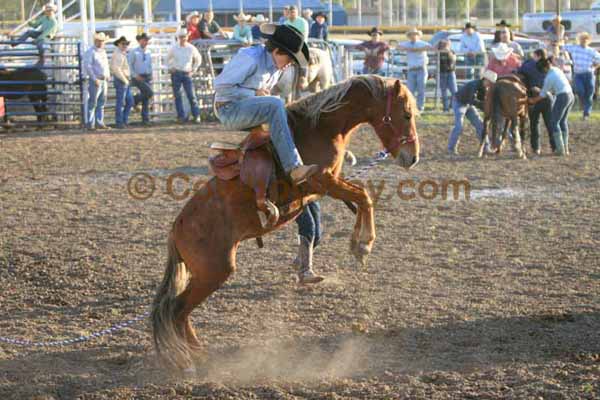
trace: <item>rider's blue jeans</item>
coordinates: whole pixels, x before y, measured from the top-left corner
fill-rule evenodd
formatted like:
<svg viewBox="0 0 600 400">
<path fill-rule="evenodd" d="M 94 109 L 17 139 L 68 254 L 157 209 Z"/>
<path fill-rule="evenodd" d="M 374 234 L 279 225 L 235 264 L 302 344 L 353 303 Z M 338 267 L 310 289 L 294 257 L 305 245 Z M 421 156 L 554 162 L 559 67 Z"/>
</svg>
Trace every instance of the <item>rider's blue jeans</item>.
<svg viewBox="0 0 600 400">
<path fill-rule="evenodd" d="M 294 168 L 302 164 L 301 157 L 295 146 L 287 121 L 287 115 L 284 103 L 279 97 L 267 96 L 255 96 L 239 100 L 230 102 L 222 106 L 217 109 L 217 116 L 227 129 L 238 130 L 242 130 L 252 128 L 266 123 L 270 125 L 271 140 L 276 150 L 282 165 L 285 171 L 289 172 Z"/>
</svg>

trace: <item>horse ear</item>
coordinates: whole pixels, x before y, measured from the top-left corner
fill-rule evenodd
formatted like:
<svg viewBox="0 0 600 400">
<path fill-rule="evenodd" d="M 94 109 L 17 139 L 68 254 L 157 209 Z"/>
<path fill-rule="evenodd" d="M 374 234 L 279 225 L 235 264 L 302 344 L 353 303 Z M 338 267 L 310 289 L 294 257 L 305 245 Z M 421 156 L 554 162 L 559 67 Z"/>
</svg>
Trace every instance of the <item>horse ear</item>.
<svg viewBox="0 0 600 400">
<path fill-rule="evenodd" d="M 394 84 L 394 89 L 395 97 L 399 97 L 401 95 L 402 89 L 402 85 L 400 81 L 401 80 L 396 80 Z"/>
</svg>

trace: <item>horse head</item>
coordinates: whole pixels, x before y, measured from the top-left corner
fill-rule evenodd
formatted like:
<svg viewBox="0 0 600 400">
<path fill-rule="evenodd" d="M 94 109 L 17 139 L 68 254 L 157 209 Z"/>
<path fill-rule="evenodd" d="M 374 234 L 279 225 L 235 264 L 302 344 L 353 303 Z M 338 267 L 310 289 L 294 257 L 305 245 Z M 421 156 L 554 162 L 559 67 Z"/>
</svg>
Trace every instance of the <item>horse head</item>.
<svg viewBox="0 0 600 400">
<path fill-rule="evenodd" d="M 416 125 L 416 118 L 418 111 L 414 97 L 407 88 L 398 80 L 387 79 L 385 83 L 385 95 L 382 106 L 378 106 L 369 122 L 372 125 L 385 148 L 397 161 L 404 168 L 409 169 L 416 165 L 419 160 L 420 145 L 417 134 Z"/>
</svg>

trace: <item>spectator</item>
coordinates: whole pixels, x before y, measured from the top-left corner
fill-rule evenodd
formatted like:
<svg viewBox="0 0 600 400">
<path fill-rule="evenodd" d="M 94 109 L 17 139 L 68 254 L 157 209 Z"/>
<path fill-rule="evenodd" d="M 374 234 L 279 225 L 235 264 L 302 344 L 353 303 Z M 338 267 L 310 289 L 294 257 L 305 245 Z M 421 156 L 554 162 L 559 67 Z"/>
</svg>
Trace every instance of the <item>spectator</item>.
<svg viewBox="0 0 600 400">
<path fill-rule="evenodd" d="M 514 54 L 518 55 L 521 59 L 525 56 L 522 48 L 519 43 L 514 41 L 513 33 L 510 29 L 511 25 L 504 20 L 500 20 L 502 21 L 496 25 L 497 29 L 495 33 L 494 38 L 492 45 L 492 48 L 496 46 L 501 43 L 505 43 L 511 48 L 513 49 Z"/>
<path fill-rule="evenodd" d="M 383 74 L 384 57 L 385 53 L 390 49 L 386 42 L 381 41 L 381 37 L 383 34 L 377 27 L 373 27 L 369 33 L 371 40 L 369 41 L 365 41 L 356 47 L 357 49 L 365 52 L 365 59 L 362 74 Z"/>
<path fill-rule="evenodd" d="M 310 30 L 313 24 L 314 24 L 313 13 L 312 9 L 308 8 L 302 10 L 302 17 L 307 21 L 308 25 L 308 32 L 310 32 Z"/>
<path fill-rule="evenodd" d="M 117 129 L 122 129 L 127 127 L 129 114 L 134 102 L 130 86 L 130 69 L 127 57 L 127 50 L 130 43 L 124 36 L 122 36 L 114 42 L 116 48 L 113 53 L 110 64 L 110 71 L 114 79 L 116 95 L 115 116 Z"/>
<path fill-rule="evenodd" d="M 502 42 L 491 49 L 492 51 L 493 57 L 491 57 L 487 67 L 488 70 L 492 70 L 499 76 L 505 76 L 514 73 L 521 65 L 520 59 L 507 44 Z"/>
<path fill-rule="evenodd" d="M 460 136 L 462 134 L 464 117 L 466 116 L 475 129 L 478 138 L 481 142 L 483 131 L 483 123 L 476 108 L 483 109 L 486 94 L 490 86 L 496 82 L 497 76 L 495 72 L 488 70 L 484 70 L 482 79 L 476 79 L 469 82 L 462 86 L 457 92 L 453 99 L 452 103 L 455 120 L 454 127 L 450 135 L 448 145 L 448 151 L 450 155 L 454 155 L 458 154 L 457 148 Z M 490 152 L 488 140 L 486 136 L 485 151 Z"/>
<path fill-rule="evenodd" d="M 201 39 L 213 39 L 224 38 L 225 36 L 221 28 L 218 23 L 214 19 L 214 15 L 213 11 L 208 11 L 204 13 L 199 25 L 200 35 Z"/>
<path fill-rule="evenodd" d="M 425 93 L 425 88 L 428 77 L 428 58 L 427 51 L 433 50 L 431 45 L 427 42 L 421 40 L 422 32 L 415 28 L 413 28 L 406 33 L 409 41 L 401 43 L 397 48 L 401 51 L 405 51 L 407 59 L 407 85 L 412 94 L 417 98 L 417 106 L 420 111 L 424 111 Z"/>
<path fill-rule="evenodd" d="M 142 118 L 142 124 L 146 126 L 150 125 L 149 110 L 149 101 L 154 95 L 151 84 L 152 78 L 152 59 L 151 54 L 147 47 L 150 39 L 150 37 L 145 33 L 135 36 L 139 46 L 129 53 L 129 61 L 131 72 L 133 77 L 132 82 L 132 86 L 136 87 L 140 92 L 134 96 L 134 104 L 136 108 L 141 102 L 142 106 L 141 114 Z"/>
<path fill-rule="evenodd" d="M 297 7 L 292 5 L 289 9 L 289 16 L 284 23 L 292 26 L 302 33 L 305 40 L 308 38 L 309 29 L 307 21 L 303 18 L 298 15 L 298 11 Z"/>
<path fill-rule="evenodd" d="M 233 33 L 233 39 L 241 42 L 245 44 L 245 45 L 249 45 L 253 43 L 252 31 L 251 27 L 246 24 L 251 18 L 251 15 L 246 15 L 242 12 L 238 15 L 233 17 L 238 23 L 234 26 Z"/>
<path fill-rule="evenodd" d="M 44 6 L 44 13 L 34 20 L 29 22 L 29 25 L 34 29 L 27 30 L 11 44 L 13 48 L 24 42 L 31 37 L 38 50 L 39 56 L 38 64 L 43 66 L 44 62 L 45 45 L 47 40 L 52 40 L 56 34 L 58 26 L 55 14 L 57 6 L 52 3 L 49 3 Z"/>
<path fill-rule="evenodd" d="M 278 23 L 281 25 L 285 23 L 289 16 L 290 7 L 289 5 L 285 5 L 282 11 L 283 13 L 281 17 L 279 18 Z"/>
<path fill-rule="evenodd" d="M 549 135 L 552 151 L 554 151 L 555 147 L 553 138 L 551 134 L 551 116 L 552 100 L 547 96 L 541 101 L 529 108 L 529 115 L 531 138 L 531 147 L 535 154 L 541 155 L 539 125 L 540 115 L 541 115 Z M 545 49 L 538 49 L 533 52 L 532 58 L 524 62 L 517 72 L 522 76 L 530 96 L 541 89 L 543 85 L 545 77 L 545 73 L 541 72 L 537 67 L 539 61 L 547 58 L 547 53 Z"/>
<path fill-rule="evenodd" d="M 552 63 L 560 69 L 565 75 L 570 82 L 573 82 L 573 62 L 569 53 L 563 46 L 559 47 L 554 45 L 555 43 L 549 40 L 549 46 L 546 47 L 548 54 L 548 58 L 552 58 Z M 558 50 L 557 54 L 553 53 Z"/>
<path fill-rule="evenodd" d="M 266 23 L 270 20 L 267 18 L 262 14 L 257 14 L 253 19 L 254 24 L 252 27 L 252 36 L 254 40 L 256 40 L 263 39 L 263 35 L 261 32 L 260 27 L 262 24 Z"/>
<path fill-rule="evenodd" d="M 327 41 L 328 39 L 328 28 L 327 17 L 322 11 L 314 15 L 314 23 L 311 25 L 309 37 L 312 38 L 319 39 Z"/>
<path fill-rule="evenodd" d="M 196 47 L 187 42 L 187 38 L 188 32 L 184 29 L 180 29 L 177 33 L 178 43 L 171 47 L 167 57 L 168 68 L 171 75 L 171 79 L 175 101 L 178 123 L 185 123 L 186 119 L 184 112 L 181 90 L 182 85 L 190 105 L 194 123 L 200 123 L 200 112 L 192 80 L 193 75 L 199 67 L 201 63 L 201 56 Z"/>
<path fill-rule="evenodd" d="M 456 54 L 451 50 L 450 41 L 446 39 L 443 39 L 438 42 L 439 58 L 439 80 L 443 109 L 444 113 L 449 111 L 450 101 L 457 92 L 456 73 L 455 74 L 456 62 Z M 447 93 L 450 92 L 450 99 L 448 98 Z"/>
<path fill-rule="evenodd" d="M 540 95 L 529 99 L 530 104 L 537 104 L 551 93 L 555 95 L 555 99 L 552 106 L 551 115 L 551 128 L 555 146 L 555 154 L 562 156 L 569 154 L 568 139 L 569 139 L 568 120 L 568 115 L 574 103 L 574 97 L 571 86 L 562 70 L 552 65 L 552 61 L 549 58 L 538 61 L 537 65 L 541 73 L 546 74 Z"/>
<path fill-rule="evenodd" d="M 459 52 L 466 53 L 465 60 L 465 64 L 468 66 L 477 66 L 475 69 L 475 76 L 477 80 L 480 75 L 480 69 L 484 62 L 485 46 L 483 40 L 480 35 L 476 30 L 476 26 L 469 22 L 465 24 L 462 36 L 461 36 Z M 473 79 L 473 69 L 467 69 L 467 79 Z"/>
<path fill-rule="evenodd" d="M 188 39 L 190 42 L 201 38 L 199 23 L 200 23 L 201 16 L 196 10 L 187 16 L 186 21 L 186 26 L 188 33 Z"/>
<path fill-rule="evenodd" d="M 578 96 L 582 105 L 583 111 L 583 119 L 588 120 L 592 110 L 595 85 L 595 70 L 600 64 L 600 54 L 594 49 L 588 46 L 591 40 L 590 34 L 586 32 L 580 32 L 577 37 L 579 45 L 566 45 L 565 48 L 570 54 L 573 60 L 574 76 L 574 85 Z"/>
<path fill-rule="evenodd" d="M 107 82 L 110 77 L 110 70 L 109 63 L 105 47 L 105 42 L 109 39 L 103 32 L 94 34 L 94 44 L 91 48 L 87 50 L 84 56 L 84 70 L 89 80 L 88 93 L 88 113 L 86 121 L 86 127 L 91 130 L 96 129 L 109 129 L 104 123 L 104 107 L 107 95 L 108 86 Z"/>
</svg>

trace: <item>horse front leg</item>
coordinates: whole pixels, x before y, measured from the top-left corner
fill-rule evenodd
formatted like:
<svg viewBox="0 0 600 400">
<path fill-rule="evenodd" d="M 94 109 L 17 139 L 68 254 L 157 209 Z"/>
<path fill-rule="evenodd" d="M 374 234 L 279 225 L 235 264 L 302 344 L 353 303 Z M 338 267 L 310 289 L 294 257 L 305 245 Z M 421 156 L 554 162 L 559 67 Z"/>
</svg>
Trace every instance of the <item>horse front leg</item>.
<svg viewBox="0 0 600 400">
<path fill-rule="evenodd" d="M 374 210 L 373 203 L 366 189 L 358 185 L 349 182 L 339 177 L 334 176 L 330 171 L 325 173 L 313 176 L 309 179 L 309 183 L 319 194 L 328 195 L 336 199 L 352 202 L 358 206 L 357 219 L 355 224 L 350 246 L 352 254 L 365 266 L 367 256 L 371 253 L 374 241 L 376 237 L 374 219 Z"/>
<path fill-rule="evenodd" d="M 484 119 L 483 123 L 483 127 L 481 136 L 479 149 L 478 153 L 478 157 L 482 159 L 484 152 L 485 142 L 488 136 L 488 132 L 489 122 L 490 120 L 488 116 L 485 116 Z"/>
</svg>

